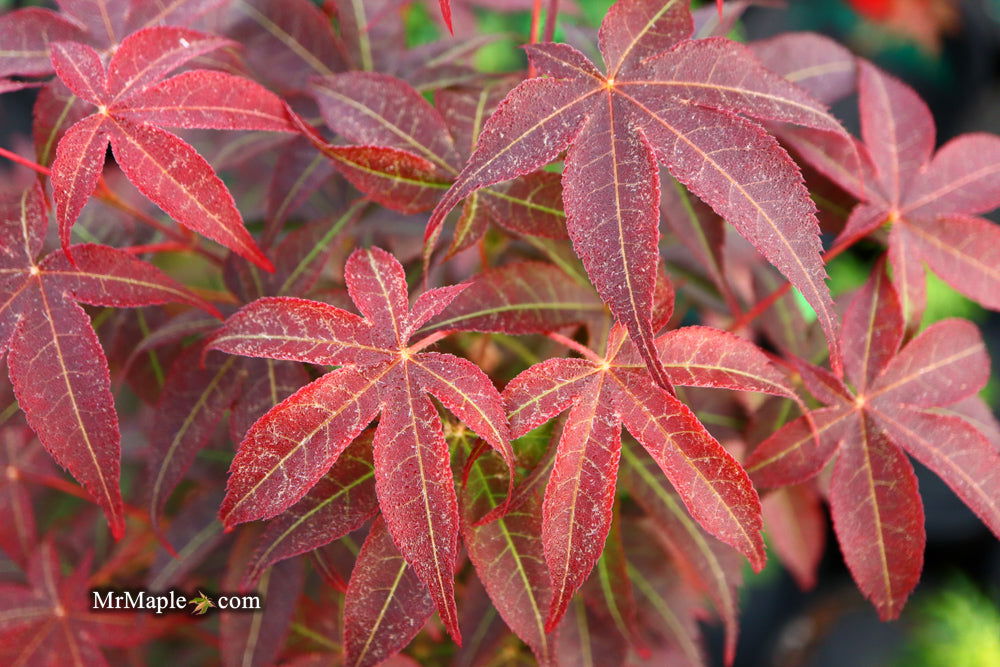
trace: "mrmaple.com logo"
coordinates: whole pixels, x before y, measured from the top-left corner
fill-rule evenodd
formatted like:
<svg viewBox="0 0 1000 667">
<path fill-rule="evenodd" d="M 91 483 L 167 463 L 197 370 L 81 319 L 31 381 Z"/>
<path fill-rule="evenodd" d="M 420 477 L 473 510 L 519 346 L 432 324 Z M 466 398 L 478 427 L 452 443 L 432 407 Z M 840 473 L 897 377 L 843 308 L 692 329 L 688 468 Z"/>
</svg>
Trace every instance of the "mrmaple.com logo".
<svg viewBox="0 0 1000 667">
<path fill-rule="evenodd" d="M 192 614 L 201 615 L 205 613 L 211 608 L 228 611 L 257 611 L 261 609 L 261 596 L 257 594 L 246 594 L 218 595 L 212 598 L 199 590 L 196 596 L 189 598 L 173 590 L 160 593 L 151 593 L 146 591 L 116 590 L 93 590 L 91 609 L 97 611 L 139 610 L 162 614 L 169 611 L 180 611 L 188 609 Z"/>
</svg>

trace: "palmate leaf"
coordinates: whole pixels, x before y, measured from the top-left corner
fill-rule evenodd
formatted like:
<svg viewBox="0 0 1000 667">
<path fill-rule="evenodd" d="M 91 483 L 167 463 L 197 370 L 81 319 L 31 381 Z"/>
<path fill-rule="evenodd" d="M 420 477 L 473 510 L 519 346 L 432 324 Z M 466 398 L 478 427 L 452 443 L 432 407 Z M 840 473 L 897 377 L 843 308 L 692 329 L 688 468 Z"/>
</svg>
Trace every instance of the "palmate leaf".
<svg viewBox="0 0 1000 667">
<path fill-rule="evenodd" d="M 5 664 L 65 664 L 82 667 L 93 665 L 100 666 L 108 664 L 101 651 L 102 647 L 121 647 L 138 645 L 156 636 L 157 628 L 144 613 L 105 611 L 94 613 L 91 608 L 93 597 L 88 580 L 90 562 L 86 559 L 66 575 L 62 571 L 58 554 L 51 541 L 44 541 L 33 554 L 26 572 L 28 585 L 8 583 L 0 584 L 0 656 Z"/>
<path fill-rule="evenodd" d="M 804 91 L 762 68 L 746 48 L 722 38 L 688 41 L 693 29 L 687 3 L 679 0 L 622 0 L 611 8 L 602 25 L 599 39 L 608 74 L 601 73 L 583 54 L 564 44 L 539 44 L 526 47 L 533 66 L 543 77 L 527 80 L 511 91 L 485 125 L 475 152 L 432 214 L 424 238 L 433 239 L 448 212 L 466 197 L 484 187 L 534 171 L 569 148 L 563 178 L 568 231 L 595 287 L 629 332 L 660 385 L 668 384 L 652 349 L 651 307 L 657 252 L 657 163 L 666 167 L 673 176 L 730 222 L 797 286 L 817 312 L 828 339 L 835 364 L 839 363 L 833 313 L 819 252 L 821 248 L 814 209 L 794 163 L 762 127 L 735 114 L 798 124 L 830 133 L 843 133 L 836 121 Z"/>
<path fill-rule="evenodd" d="M 153 267 L 120 250 L 93 244 L 74 245 L 75 265 L 59 250 L 36 262 L 48 227 L 41 188 L 37 186 L 20 194 L 0 199 L 0 235 L 4 245 L 0 260 L 0 288 L 3 304 L 0 313 L 0 343 L 9 353 L 9 372 L 21 409 L 46 450 L 83 485 L 106 513 L 114 537 L 121 537 L 125 528 L 119 484 L 120 437 L 106 358 L 86 313 L 76 302 L 102 306 L 129 307 L 175 302 L 186 303 L 216 314 L 216 310 Z"/>
<path fill-rule="evenodd" d="M 829 406 L 811 413 L 815 430 L 807 426 L 805 416 L 791 422 L 763 442 L 748 459 L 747 467 L 757 483 L 776 487 L 809 478 L 835 457 L 829 495 L 835 530 L 848 566 L 862 592 L 872 601 L 882 619 L 897 618 L 920 576 L 924 546 L 923 513 L 913 470 L 904 450 L 939 475 L 994 534 L 1000 536 L 1000 501 L 996 494 L 1000 452 L 970 419 L 938 410 L 974 396 L 988 380 L 990 363 L 976 327 L 962 320 L 945 320 L 929 327 L 903 347 L 904 317 L 898 297 L 880 262 L 869 282 L 855 295 L 848 307 L 842 332 L 846 366 L 853 391 L 825 370 L 801 362 L 797 365 L 810 392 Z"/>
<path fill-rule="evenodd" d="M 227 527 L 250 520 L 273 517 L 300 499 L 334 464 L 344 449 L 377 415 L 381 415 L 373 442 L 376 493 L 394 543 L 432 594 L 448 631 L 459 640 L 452 581 L 458 550 L 459 518 L 447 447 L 437 409 L 429 399 L 432 395 L 498 452 L 508 468 L 508 488 L 513 482 L 513 455 L 502 400 L 487 376 L 472 363 L 450 355 L 419 351 L 428 342 L 409 345 L 410 335 L 442 310 L 462 291 L 464 285 L 427 290 L 409 306 L 403 266 L 384 250 L 356 250 L 348 260 L 345 273 L 351 297 L 364 318 L 323 303 L 291 298 L 261 298 L 232 316 L 206 347 L 237 354 L 342 366 L 307 385 L 263 416 L 247 433 L 234 460 L 220 515 Z M 483 519 L 490 520 L 506 511 L 506 502 Z"/>
<path fill-rule="evenodd" d="M 687 407 L 655 383 L 620 325 L 612 330 L 604 359 L 588 351 L 588 359 L 550 359 L 527 369 L 508 384 L 503 393 L 515 438 L 562 412 L 570 410 L 559 441 L 543 505 L 542 539 L 546 563 L 553 583 L 553 596 L 545 624 L 553 629 L 599 558 L 609 531 L 621 445 L 622 425 L 639 441 L 679 494 L 694 519 L 709 532 L 744 554 L 757 570 L 764 562 L 759 499 L 740 465 L 710 434 Z M 654 343 L 663 347 L 663 363 L 676 384 L 732 388 L 794 396 L 782 376 L 753 345 L 720 331 L 708 364 L 702 356 L 704 335 L 691 337 L 682 329 Z"/>
<path fill-rule="evenodd" d="M 862 163 L 863 184 L 858 182 L 859 172 L 843 169 L 841 155 L 854 146 L 841 137 L 818 137 L 805 130 L 789 134 L 790 143 L 814 167 L 861 200 L 841 235 L 842 239 L 863 237 L 889 221 L 893 225 L 889 236 L 889 256 L 894 272 L 893 278 L 909 331 L 917 329 L 926 301 L 924 262 L 952 287 L 988 308 L 1000 310 L 1000 273 L 996 270 L 1000 231 L 996 224 L 976 216 L 1000 206 L 1000 138 L 986 134 L 968 134 L 952 139 L 935 153 L 935 125 L 928 107 L 910 87 L 865 61 L 859 65 L 859 96 L 864 154 L 871 157 Z"/>
<path fill-rule="evenodd" d="M 126 0 L 63 0 L 59 5 L 61 12 L 32 7 L 8 12 L 0 18 L 0 36 L 5 46 L 0 53 L 0 75 L 43 76 L 52 73 L 52 65 L 49 59 L 49 48 L 52 43 L 63 41 L 85 42 L 102 51 L 110 50 L 129 34 L 143 28 L 161 25 L 186 25 L 216 5 L 221 4 L 221 0 L 172 0 L 168 3 L 156 2 L 137 3 Z"/>
<path fill-rule="evenodd" d="M 226 40 L 184 29 L 159 27 L 141 30 L 124 39 L 105 69 L 96 50 L 76 42 L 56 42 L 51 47 L 51 58 L 58 76 L 74 94 L 97 107 L 97 112 L 71 126 L 58 143 L 52 176 L 60 235 L 64 248 L 68 248 L 72 226 L 97 185 L 109 141 L 120 168 L 137 189 L 178 222 L 218 242 L 270 271 L 273 267 L 246 230 L 232 196 L 204 158 L 176 136 L 159 127 L 167 127 L 295 132 L 279 98 L 252 81 L 220 72 L 193 70 L 165 79 L 170 72 L 202 54 L 232 44 Z"/>
</svg>

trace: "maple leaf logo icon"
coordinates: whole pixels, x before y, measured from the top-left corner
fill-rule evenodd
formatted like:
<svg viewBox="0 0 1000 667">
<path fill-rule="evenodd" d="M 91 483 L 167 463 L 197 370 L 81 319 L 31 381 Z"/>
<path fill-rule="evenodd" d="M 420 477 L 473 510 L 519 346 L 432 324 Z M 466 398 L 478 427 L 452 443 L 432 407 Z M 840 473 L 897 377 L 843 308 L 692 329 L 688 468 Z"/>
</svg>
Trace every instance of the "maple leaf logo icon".
<svg viewBox="0 0 1000 667">
<path fill-rule="evenodd" d="M 199 590 L 198 596 L 189 601 L 189 605 L 193 604 L 195 607 L 192 611 L 192 615 L 202 615 L 206 613 L 208 609 L 216 606 L 210 597 L 206 596 L 203 592 Z"/>
</svg>

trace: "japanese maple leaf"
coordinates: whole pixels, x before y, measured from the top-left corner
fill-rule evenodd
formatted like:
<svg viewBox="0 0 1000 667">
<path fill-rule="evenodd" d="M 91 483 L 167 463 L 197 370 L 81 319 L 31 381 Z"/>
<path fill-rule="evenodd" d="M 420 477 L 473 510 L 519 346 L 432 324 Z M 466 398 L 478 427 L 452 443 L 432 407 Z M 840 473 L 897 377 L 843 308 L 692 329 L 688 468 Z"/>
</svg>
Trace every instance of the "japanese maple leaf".
<svg viewBox="0 0 1000 667">
<path fill-rule="evenodd" d="M 815 433 L 804 416 L 786 425 L 759 446 L 746 463 L 756 481 L 767 486 L 797 483 L 816 473 L 835 455 L 829 493 L 834 527 L 846 561 L 861 591 L 873 602 L 883 620 L 897 617 L 920 576 L 925 540 L 922 508 L 914 472 L 904 450 L 940 476 L 996 535 L 1000 536 L 1000 452 L 973 423 L 956 414 L 946 414 L 935 410 L 976 394 L 989 378 L 990 362 L 976 327 L 964 320 L 946 320 L 932 325 L 901 349 L 904 327 L 903 313 L 896 293 L 881 264 L 870 280 L 849 303 L 841 333 L 847 376 L 854 386 L 853 391 L 825 370 L 801 362 L 800 369 L 810 392 L 829 406 L 812 412 Z"/>
<path fill-rule="evenodd" d="M 0 659 L 6 664 L 38 665 L 61 664 L 99 666 L 108 665 L 101 651 L 101 647 L 129 647 L 148 641 L 157 634 L 157 628 L 135 613 L 91 610 L 93 592 L 88 580 L 90 559 L 86 559 L 67 575 L 63 574 L 56 551 L 51 542 L 45 541 L 34 552 L 27 568 L 27 585 L 7 583 L 0 584 Z"/>
<path fill-rule="evenodd" d="M 142 30 L 123 39 L 105 68 L 97 51 L 81 43 L 60 41 L 51 45 L 52 62 L 59 78 L 76 95 L 97 107 L 97 112 L 75 123 L 59 141 L 52 169 L 52 181 L 60 234 L 64 248 L 69 246 L 71 229 L 98 183 L 109 140 L 119 167 L 135 187 L 176 221 L 216 241 L 268 270 L 274 269 L 245 228 L 231 194 L 206 161 L 192 147 L 160 126 L 209 129 L 293 131 L 280 99 L 253 81 L 220 72 L 195 69 L 164 79 L 173 70 L 209 51 L 231 45 L 231 41 L 180 28 L 157 27 Z"/>
<path fill-rule="evenodd" d="M 894 279 L 908 328 L 917 327 L 927 298 L 923 262 L 959 292 L 994 310 L 1000 308 L 1000 231 L 995 224 L 977 216 L 1000 206 L 1000 137 L 988 134 L 964 134 L 948 142 L 935 153 L 935 125 L 929 109 L 912 88 L 863 60 L 859 65 L 859 94 L 862 136 L 867 155 L 860 171 L 843 163 L 841 155 L 853 150 L 844 140 L 798 130 L 789 134 L 791 142 L 804 158 L 861 202 L 852 212 L 841 238 L 859 238 L 891 222 L 888 244 Z"/>
<path fill-rule="evenodd" d="M 84 244 L 73 246 L 75 264 L 60 250 L 36 261 L 43 244 L 47 227 L 42 190 L 37 186 L 18 195 L 0 198 L 0 304 L 0 349 L 8 351 L 9 374 L 21 409 L 46 450 L 85 487 L 106 513 L 114 537 L 122 537 L 124 526 L 119 480 L 120 437 L 106 358 L 86 313 L 76 302 L 113 307 L 132 307 L 173 302 L 189 303 L 215 314 L 215 309 L 151 266 L 125 252 L 102 245 Z"/>
<path fill-rule="evenodd" d="M 560 438 L 543 504 L 542 542 L 553 590 L 545 627 L 551 630 L 564 614 L 575 591 L 583 584 L 601 553 L 608 534 L 620 455 L 622 425 L 640 442 L 679 493 L 690 513 L 707 531 L 742 552 L 759 571 L 764 562 L 759 499 L 746 474 L 733 457 L 712 437 L 688 407 L 655 383 L 619 324 L 610 333 L 605 357 L 578 346 L 585 358 L 553 359 L 536 364 L 513 379 L 503 392 L 514 437 L 518 437 L 568 409 L 569 413 Z M 690 327 L 665 334 L 656 343 L 659 359 L 672 384 L 720 387 L 795 396 L 782 376 L 755 346 L 730 334 L 703 327 Z"/>
<path fill-rule="evenodd" d="M 410 346 L 411 333 L 444 308 L 465 286 L 461 285 L 428 290 L 409 307 L 404 269 L 390 253 L 374 248 L 353 252 L 344 271 L 350 296 L 364 318 L 327 304 L 302 299 L 274 297 L 257 300 L 232 316 L 206 347 L 236 354 L 342 366 L 299 390 L 259 419 L 246 435 L 233 462 L 220 516 L 228 528 L 242 522 L 274 516 L 296 502 L 327 472 L 345 448 L 377 415 L 381 414 L 373 442 L 376 491 L 385 520 L 399 550 L 431 592 L 446 627 L 458 641 L 459 635 L 453 592 L 453 576 L 458 550 L 459 517 L 447 446 L 438 412 L 427 394 L 431 394 L 500 453 L 510 470 L 514 464 L 501 397 L 486 375 L 471 362 L 450 355 L 420 351 L 444 334 L 433 334 Z M 487 520 L 506 510 L 502 505 Z"/>
<path fill-rule="evenodd" d="M 6 46 L 0 54 L 0 76 L 43 76 L 53 73 L 49 53 L 49 45 L 55 42 L 68 40 L 86 43 L 105 53 L 118 45 L 126 36 L 141 29 L 158 25 L 186 25 L 217 5 L 223 0 L 172 0 L 168 2 L 135 2 L 131 0 L 59 0 L 60 12 L 38 7 L 29 7 L 8 12 L 0 17 L 0 39 Z"/>
<path fill-rule="evenodd" d="M 302 122 L 303 131 L 353 185 L 379 203 L 400 212 L 413 213 L 432 209 L 460 172 L 462 166 L 475 149 L 484 121 L 509 90 L 510 79 L 502 79 L 477 88 L 443 90 L 436 95 L 437 107 L 432 106 L 406 81 L 381 73 L 351 72 L 315 79 L 311 88 L 325 123 L 353 145 L 327 145 Z M 538 171 L 476 193 L 465 203 L 448 254 L 467 248 L 481 238 L 491 219 L 510 232 L 565 239 L 565 227 L 559 175 Z M 427 252 L 433 249 L 436 238 L 428 241 Z"/>
<path fill-rule="evenodd" d="M 656 365 L 650 321 L 658 251 L 659 164 L 733 225 L 803 293 L 822 321 L 835 360 L 839 359 L 831 301 L 825 284 L 815 210 L 795 163 L 761 126 L 738 115 L 795 123 L 834 133 L 842 132 L 837 122 L 808 94 L 763 68 L 746 47 L 722 38 L 689 40 L 693 26 L 687 2 L 676 0 L 621 0 L 610 9 L 600 29 L 600 47 L 607 69 L 606 75 L 574 48 L 564 44 L 536 44 L 525 47 L 532 65 L 543 77 L 529 79 L 511 91 L 485 125 L 473 155 L 432 214 L 424 238 L 433 239 L 448 212 L 477 189 L 539 169 L 569 147 L 562 178 L 568 233 L 593 283 L 618 320 L 625 325 L 658 382 L 666 386 L 665 372 Z"/>
</svg>

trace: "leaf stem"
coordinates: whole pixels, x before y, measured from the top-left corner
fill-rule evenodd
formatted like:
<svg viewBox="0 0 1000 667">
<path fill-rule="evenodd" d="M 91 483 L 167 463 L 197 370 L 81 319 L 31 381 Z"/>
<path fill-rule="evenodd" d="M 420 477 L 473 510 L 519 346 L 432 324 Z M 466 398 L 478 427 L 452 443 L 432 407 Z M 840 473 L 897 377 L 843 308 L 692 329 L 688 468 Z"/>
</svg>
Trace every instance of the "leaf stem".
<svg viewBox="0 0 1000 667">
<path fill-rule="evenodd" d="M 532 13 L 529 36 L 529 43 L 534 44 L 538 42 L 538 37 L 543 0 L 533 0 L 533 4 Z M 528 74 L 528 78 L 533 78 L 536 74 L 534 66 L 529 63 Z"/>
<path fill-rule="evenodd" d="M 98 188 L 94 196 L 150 226 L 181 244 L 183 249 L 190 250 L 202 255 L 214 263 L 221 265 L 222 259 L 197 244 L 197 238 L 190 230 L 183 229 L 179 231 L 175 228 L 163 224 L 154 218 L 126 203 L 110 189 L 102 178 L 99 183 Z M 51 175 L 50 169 L 21 156 L 7 149 L 0 147 L 0 156 L 30 169 L 46 177 Z"/>
<path fill-rule="evenodd" d="M 546 16 L 542 40 L 544 42 L 551 42 L 554 40 L 554 36 L 558 11 L 559 0 L 550 0 L 546 12 Z"/>
<path fill-rule="evenodd" d="M 410 353 L 415 353 L 435 343 L 445 337 L 455 332 L 452 330 L 443 330 L 430 334 L 407 348 Z"/>
<path fill-rule="evenodd" d="M 744 328 L 765 312 L 790 290 L 792 286 L 790 282 L 786 282 L 779 287 L 737 318 L 727 327 L 727 331 L 733 332 Z M 866 233 L 846 238 L 835 245 L 823 255 L 823 264 L 828 264 L 833 260 L 867 235 Z"/>
<path fill-rule="evenodd" d="M 564 335 L 556 332 L 550 332 L 545 335 L 554 341 L 579 353 L 586 358 L 598 364 L 603 364 L 605 360 L 587 347 Z"/>
<path fill-rule="evenodd" d="M 51 173 L 50 169 L 45 167 L 4 148 L 0 147 L 0 156 L 4 157 L 15 163 L 26 167 L 42 175 L 49 176 Z"/>
</svg>

